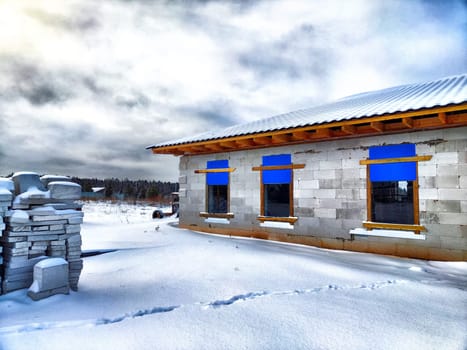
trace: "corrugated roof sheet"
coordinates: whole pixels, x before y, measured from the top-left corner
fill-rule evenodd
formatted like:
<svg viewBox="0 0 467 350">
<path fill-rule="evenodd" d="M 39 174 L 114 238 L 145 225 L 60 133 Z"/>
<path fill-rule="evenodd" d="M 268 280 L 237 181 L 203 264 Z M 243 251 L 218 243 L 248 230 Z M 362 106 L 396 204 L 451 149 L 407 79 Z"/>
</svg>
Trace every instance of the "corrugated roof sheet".
<svg viewBox="0 0 467 350">
<path fill-rule="evenodd" d="M 343 98 L 330 103 L 275 116 L 257 121 L 236 125 L 223 129 L 204 133 L 188 137 L 153 145 L 147 148 L 155 148 L 231 137 L 308 126 L 381 115 L 397 113 L 464 103 L 467 99 L 467 73 L 462 75 L 447 77 L 434 81 L 398 86 L 376 91 L 361 93 Z"/>
</svg>

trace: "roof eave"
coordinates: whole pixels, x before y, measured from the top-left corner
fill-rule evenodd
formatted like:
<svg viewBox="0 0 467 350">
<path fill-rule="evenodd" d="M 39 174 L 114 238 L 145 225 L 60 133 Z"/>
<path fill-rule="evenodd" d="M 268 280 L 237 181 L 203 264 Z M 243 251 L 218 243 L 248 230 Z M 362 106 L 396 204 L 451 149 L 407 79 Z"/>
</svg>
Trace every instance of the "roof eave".
<svg viewBox="0 0 467 350">
<path fill-rule="evenodd" d="M 147 147 L 155 154 L 171 154 L 176 156 L 185 155 L 208 154 L 287 145 L 359 137 L 409 132 L 424 130 L 467 126 L 467 102 L 462 103 L 439 107 L 435 107 L 383 115 L 367 116 L 333 122 L 315 124 L 302 127 L 288 128 L 256 133 L 225 137 L 200 141 L 159 146 L 155 145 Z"/>
</svg>

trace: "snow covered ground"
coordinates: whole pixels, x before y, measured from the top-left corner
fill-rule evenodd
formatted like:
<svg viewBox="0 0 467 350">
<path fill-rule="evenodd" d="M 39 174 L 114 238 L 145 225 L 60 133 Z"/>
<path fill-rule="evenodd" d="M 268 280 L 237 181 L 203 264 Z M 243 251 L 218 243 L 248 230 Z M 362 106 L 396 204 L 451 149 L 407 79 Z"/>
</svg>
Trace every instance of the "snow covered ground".
<svg viewBox="0 0 467 350">
<path fill-rule="evenodd" d="M 152 208 L 126 205 L 85 204 L 85 222 L 82 227 L 84 251 L 109 251 L 105 254 L 85 258 L 78 291 L 34 302 L 26 296 L 26 290 L 17 291 L 0 297 L 0 349 L 305 349 L 467 349 L 467 262 L 434 262 L 330 250 L 264 241 L 207 235 L 175 228 L 176 219 L 151 220 Z"/>
</svg>

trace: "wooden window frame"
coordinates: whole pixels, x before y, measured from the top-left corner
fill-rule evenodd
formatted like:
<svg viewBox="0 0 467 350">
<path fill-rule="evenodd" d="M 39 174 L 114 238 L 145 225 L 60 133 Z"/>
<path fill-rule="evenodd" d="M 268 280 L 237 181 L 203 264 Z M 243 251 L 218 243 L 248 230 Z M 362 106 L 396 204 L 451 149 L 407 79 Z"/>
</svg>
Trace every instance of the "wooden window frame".
<svg viewBox="0 0 467 350">
<path fill-rule="evenodd" d="M 293 187 L 294 179 L 294 169 L 303 169 L 305 166 L 305 164 L 289 164 L 285 165 L 258 166 L 252 167 L 252 171 L 259 171 L 260 175 L 260 215 L 256 217 L 258 221 L 263 222 L 268 221 L 281 222 L 285 222 L 289 223 L 293 225 L 298 219 L 298 218 L 294 216 L 294 203 L 293 199 L 294 185 Z M 289 217 L 281 217 L 265 216 L 265 206 L 264 199 L 265 201 L 263 178 L 263 170 L 285 170 L 290 168 L 291 172 L 291 177 L 289 185 Z"/>
<path fill-rule="evenodd" d="M 209 217 L 224 218 L 229 218 L 228 214 L 230 213 L 230 177 L 229 175 L 229 180 L 227 186 L 227 195 L 226 212 L 224 213 L 213 213 L 209 212 L 209 186 L 216 186 L 214 185 L 208 185 L 206 182 L 205 201 L 205 212 L 203 213 L 207 213 Z M 200 215 L 201 217 L 201 212 Z"/>
<path fill-rule="evenodd" d="M 432 159 L 432 155 L 425 155 L 423 156 L 404 157 L 394 158 L 370 159 L 360 160 L 360 165 L 366 165 L 367 207 L 367 221 L 363 221 L 363 227 L 370 230 L 375 229 L 384 229 L 403 230 L 414 231 L 415 234 L 419 234 L 422 231 L 426 231 L 426 228 L 420 224 L 419 194 L 418 167 L 418 161 L 427 161 Z M 412 180 L 413 186 L 413 200 L 414 220 L 414 224 L 401 224 L 377 222 L 372 222 L 372 183 L 370 177 L 370 164 L 377 164 L 400 163 L 403 162 L 416 162 L 416 176 L 415 180 Z"/>
<path fill-rule="evenodd" d="M 194 174 L 204 174 L 211 173 L 228 172 L 229 174 L 228 178 L 227 191 L 227 213 L 212 213 L 208 212 L 208 199 L 209 193 L 207 181 L 207 177 L 206 176 L 205 199 L 205 211 L 199 213 L 199 216 L 205 218 L 222 218 L 229 219 L 234 218 L 234 214 L 230 212 L 230 173 L 235 172 L 236 168 L 231 167 L 227 168 L 222 168 L 202 169 L 198 169 L 194 170 Z"/>
</svg>

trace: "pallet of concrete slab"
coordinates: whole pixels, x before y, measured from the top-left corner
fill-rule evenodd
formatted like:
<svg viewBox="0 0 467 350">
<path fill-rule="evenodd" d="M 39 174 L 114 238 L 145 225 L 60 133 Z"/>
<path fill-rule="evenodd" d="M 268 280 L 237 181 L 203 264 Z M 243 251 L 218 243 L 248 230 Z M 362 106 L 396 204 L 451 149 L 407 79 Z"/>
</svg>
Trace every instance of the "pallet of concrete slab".
<svg viewBox="0 0 467 350">
<path fill-rule="evenodd" d="M 3 269 L 3 247 L 0 241 L 0 296 L 3 292 L 2 291 L 2 285 L 3 277 L 2 279 Z M 1 234 L 2 232 L 0 229 L 0 239 L 2 236 Z M 1 220 L 1 216 L 0 218 Z"/>
<path fill-rule="evenodd" d="M 6 228 L 3 218 L 11 207 L 12 199 L 12 193 L 14 190 L 14 183 L 9 179 L 0 177 L 0 239 L 3 237 L 3 232 Z M 0 242 L 0 294 L 2 294 L 3 270 L 3 246 L 1 240 Z"/>
<path fill-rule="evenodd" d="M 58 257 L 70 260 L 70 286 L 76 290 L 80 272 L 82 268 L 80 226 L 83 219 L 83 213 L 75 210 L 57 210 L 49 206 L 43 206 L 28 210 L 11 210 L 6 218 L 6 229 L 2 238 L 4 249 L 5 262 L 37 259 L 43 256 Z M 5 269 L 6 291 L 28 287 L 24 284 L 32 278 L 32 266 L 27 272 L 23 269 L 21 273 L 16 270 Z M 22 281 L 25 283 L 17 283 L 11 284 L 12 281 Z"/>
<path fill-rule="evenodd" d="M 83 261 L 81 258 L 81 249 L 82 241 L 80 235 L 73 235 L 66 240 L 66 260 L 68 261 L 69 275 L 69 285 L 72 290 L 77 291 L 79 279 L 81 272 L 83 268 Z"/>
<path fill-rule="evenodd" d="M 2 284 L 3 293 L 7 293 L 16 290 L 20 289 L 27 288 L 32 284 L 33 280 L 33 268 L 35 264 L 47 258 L 46 256 L 43 256 L 31 259 L 25 259 L 24 256 L 18 255 L 12 257 L 5 261 L 4 266 L 4 278 Z"/>
<path fill-rule="evenodd" d="M 75 234 L 80 234 L 80 225 L 83 221 L 83 212 L 69 209 L 61 210 L 57 210 L 50 206 L 42 206 L 27 210 L 10 210 L 5 218 L 6 224 L 5 234 L 9 237 L 27 236 L 29 241 L 50 241 L 57 240 L 61 235 L 60 239 L 65 239 Z"/>
<path fill-rule="evenodd" d="M 58 176 L 46 175 L 40 178 L 37 173 L 27 172 L 18 172 L 11 177 L 14 184 L 14 190 L 16 197 L 13 203 L 13 209 L 28 209 L 32 206 L 48 204 L 52 204 L 58 209 L 78 209 L 82 207 L 78 204 L 73 201 L 81 198 L 81 185 L 71 182 L 70 178 L 62 176 Z"/>
<path fill-rule="evenodd" d="M 14 182 L 9 179 L 0 177 L 0 217 L 1 217 L 5 216 L 7 212 L 10 208 L 12 204 L 12 200 L 14 189 Z"/>
</svg>

